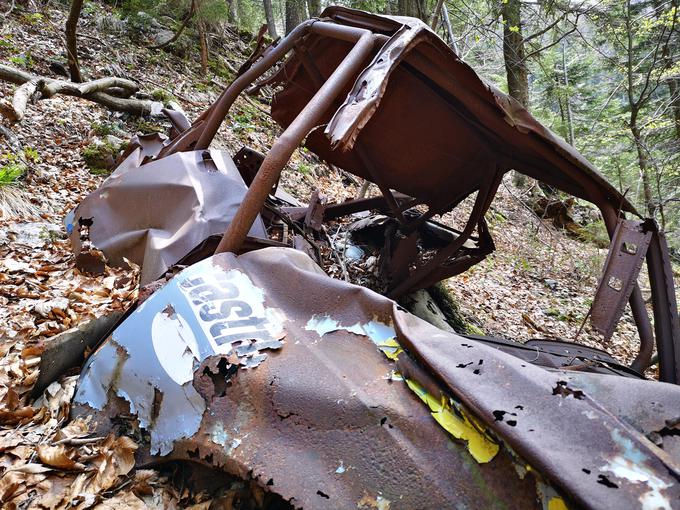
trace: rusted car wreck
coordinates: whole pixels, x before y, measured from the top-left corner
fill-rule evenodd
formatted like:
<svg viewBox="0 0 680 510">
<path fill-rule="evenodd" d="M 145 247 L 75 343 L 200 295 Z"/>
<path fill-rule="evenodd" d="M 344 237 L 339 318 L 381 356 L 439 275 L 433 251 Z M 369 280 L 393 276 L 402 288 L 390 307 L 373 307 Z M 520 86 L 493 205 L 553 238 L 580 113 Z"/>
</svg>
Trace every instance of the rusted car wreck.
<svg viewBox="0 0 680 510">
<path fill-rule="evenodd" d="M 87 361 L 79 381 L 73 413 L 94 416 L 98 428 L 108 430 L 133 420 L 148 442 L 137 458 L 141 464 L 180 459 L 199 462 L 255 482 L 277 497 L 272 505 L 300 508 L 619 508 L 668 509 L 680 505 L 680 335 L 673 282 L 665 239 L 652 220 L 640 219 L 632 205 L 575 151 L 530 116 L 520 105 L 482 80 L 432 32 L 416 19 L 386 17 L 335 7 L 301 25 L 277 44 L 258 50 L 211 108 L 192 123 L 175 112 L 168 113 L 174 126 L 172 136 L 136 138 L 113 175 L 75 210 L 68 223 L 80 265 L 92 262 L 92 252 L 100 249 L 112 264 L 127 258 L 141 264 L 146 299 L 119 324 Z M 629 302 L 640 334 L 640 352 L 630 368 L 598 350 L 560 342 L 528 342 L 462 336 L 439 329 L 408 313 L 391 300 L 466 270 L 495 249 L 484 218 L 503 175 L 513 169 L 598 206 L 613 240 L 591 314 L 594 325 L 608 336 Z M 380 265 L 387 296 L 327 276 L 315 261 L 314 234 L 328 221 L 363 211 L 380 211 L 385 219 Z M 275 189 L 283 167 L 300 143 L 330 163 L 378 185 L 382 196 L 325 204 L 316 194 L 307 205 L 294 204 Z M 208 147 L 238 94 L 266 84 L 277 88 L 270 113 L 284 130 L 264 158 L 246 148 L 233 157 Z M 467 225 L 458 232 L 432 220 L 477 193 Z M 636 279 L 645 260 L 650 275 L 653 327 Z M 657 347 L 661 383 L 640 376 Z"/>
</svg>

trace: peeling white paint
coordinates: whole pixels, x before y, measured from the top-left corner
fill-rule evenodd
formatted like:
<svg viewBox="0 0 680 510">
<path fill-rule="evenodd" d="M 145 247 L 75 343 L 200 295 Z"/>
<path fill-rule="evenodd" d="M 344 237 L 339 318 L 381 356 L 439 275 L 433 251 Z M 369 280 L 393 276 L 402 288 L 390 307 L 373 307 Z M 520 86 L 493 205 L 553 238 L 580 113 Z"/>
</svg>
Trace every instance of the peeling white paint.
<svg viewBox="0 0 680 510">
<path fill-rule="evenodd" d="M 216 444 L 222 446 L 226 446 L 227 442 L 229 439 L 229 434 L 224 428 L 223 424 L 220 422 L 216 422 L 215 426 L 211 433 L 211 441 Z"/>
<path fill-rule="evenodd" d="M 644 484 L 649 489 L 639 497 L 643 510 L 673 510 L 669 498 L 661 493 L 665 489 L 670 488 L 673 484 L 665 481 L 658 477 L 646 462 L 650 458 L 635 446 L 632 440 L 622 435 L 618 429 L 614 429 L 611 433 L 612 437 L 623 449 L 623 453 L 616 456 L 600 469 L 612 473 L 618 478 L 637 484 Z"/>
<path fill-rule="evenodd" d="M 161 365 L 166 372 L 177 384 L 182 385 L 193 380 L 194 361 L 200 361 L 200 353 L 197 340 L 186 320 L 178 313 L 163 311 L 156 314 L 153 319 L 151 331 L 152 342 L 157 357 Z"/>
<path fill-rule="evenodd" d="M 389 339 L 394 338 L 396 334 L 392 324 L 385 324 L 375 319 L 363 324 L 359 322 L 352 325 L 346 326 L 341 325 L 339 321 L 326 314 L 324 315 L 314 315 L 306 324 L 305 329 L 309 331 L 314 331 L 321 337 L 328 333 L 341 330 L 360 335 L 369 337 L 377 346 Z"/>
</svg>

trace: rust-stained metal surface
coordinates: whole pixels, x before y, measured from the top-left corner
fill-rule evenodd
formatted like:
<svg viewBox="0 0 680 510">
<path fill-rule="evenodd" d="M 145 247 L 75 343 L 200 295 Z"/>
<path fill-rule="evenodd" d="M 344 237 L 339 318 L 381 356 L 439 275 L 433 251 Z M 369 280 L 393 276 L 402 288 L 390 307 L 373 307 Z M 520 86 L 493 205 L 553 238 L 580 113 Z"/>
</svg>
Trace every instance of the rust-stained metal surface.
<svg viewBox="0 0 680 510">
<path fill-rule="evenodd" d="M 612 240 L 599 284 L 592 304 L 592 323 L 594 328 L 603 334 L 606 339 L 610 338 L 636 283 L 649 246 L 654 228 L 651 222 L 628 220 L 619 220 L 614 236 Z"/>
<path fill-rule="evenodd" d="M 680 388 L 668 384 L 562 369 L 547 370 L 478 340 L 444 332 L 403 311 L 390 300 L 368 290 L 327 277 L 305 254 L 289 248 L 268 248 L 241 255 L 219 254 L 189 267 L 146 300 L 89 360 L 80 377 L 73 413 L 93 416 L 100 431 L 108 430 L 129 414 L 151 441 L 141 460 L 196 460 L 250 479 L 301 508 L 532 508 L 547 492 L 549 509 L 566 502 L 570 507 L 671 509 L 680 501 L 676 437 Z"/>
<path fill-rule="evenodd" d="M 82 201 L 68 219 L 67 226 L 77 259 L 84 241 L 102 251 L 111 265 L 122 265 L 125 258 L 141 266 L 141 283 L 146 284 L 158 278 L 173 264 L 211 235 L 222 232 L 240 205 L 247 189 L 230 156 L 218 150 L 196 151 L 178 153 L 159 160 L 146 161 L 147 154 L 161 150 L 159 142 L 148 148 L 138 147 L 131 152 L 101 186 Z M 262 220 L 258 218 L 249 231 L 251 237 L 267 238 Z"/>
<path fill-rule="evenodd" d="M 306 140 L 306 146 L 332 163 L 371 180 L 371 172 L 354 147 L 358 141 L 388 187 L 425 201 L 435 208 L 448 207 L 479 187 L 485 175 L 494 168 L 484 163 L 490 160 L 502 161 L 503 171 L 514 169 L 586 200 L 594 201 L 594 188 L 615 206 L 632 211 L 632 206 L 574 149 L 533 118 L 521 105 L 483 80 L 419 19 L 381 16 L 339 7 L 330 7 L 320 16 L 335 23 L 386 35 L 386 42 L 376 46 L 371 58 L 345 95 L 333 100 L 326 108 L 321 126 L 313 131 Z M 304 107 L 318 88 L 318 81 L 303 63 L 297 51 L 287 61 L 277 77 L 284 90 L 276 95 L 272 107 L 272 116 L 286 127 Z M 305 50 L 323 81 L 352 46 L 345 41 L 313 32 L 305 40 Z"/>
<path fill-rule="evenodd" d="M 188 198 L 176 208 L 177 197 L 169 197 L 172 213 L 155 203 L 138 210 L 127 197 L 127 190 L 111 180 L 83 202 L 71 220 L 74 249 L 81 267 L 102 268 L 99 249 L 116 265 L 125 257 L 141 265 L 144 284 L 159 276 L 172 263 L 223 230 L 215 251 L 241 253 L 255 236 L 264 239 L 259 245 L 276 244 L 293 228 L 297 237 L 281 242 L 319 253 L 312 237 L 323 238 L 323 221 L 375 207 L 392 218 L 381 248 L 379 265 L 386 294 L 395 299 L 464 271 L 485 258 L 495 248 L 484 218 L 504 174 L 514 169 L 598 206 L 612 237 L 622 213 L 636 213 L 630 203 L 575 150 L 534 119 L 522 106 L 483 80 L 421 21 L 410 18 L 380 16 L 340 7 L 328 7 L 319 19 L 307 20 L 276 44 L 263 49 L 261 36 L 255 52 L 215 103 L 191 124 L 177 112 L 166 112 L 173 124 L 172 138 L 150 137 L 136 139 L 116 174 L 127 172 L 126 179 L 140 179 L 144 172 L 129 172 L 130 168 L 171 167 L 185 176 L 205 173 L 205 163 L 232 170 L 233 164 L 226 155 L 205 161 L 208 147 L 237 96 L 246 89 L 254 90 L 264 83 L 280 88 L 272 101 L 272 116 L 285 130 L 264 156 L 245 149 L 234 156 L 244 183 L 231 183 L 222 191 L 230 204 L 207 222 L 195 221 L 191 214 L 204 207 Z M 680 334 L 674 288 L 662 261 L 667 255 L 657 227 L 648 219 L 644 230 L 652 236 L 646 260 L 655 263 L 653 289 L 654 327 L 636 279 L 645 250 L 638 251 L 626 268 L 615 263 L 623 258 L 611 256 L 605 272 L 621 272 L 613 281 L 622 282 L 621 292 L 602 284 L 592 314 L 594 326 L 609 336 L 628 300 L 640 337 L 640 350 L 631 368 L 641 372 L 648 367 L 656 342 L 663 381 L 680 382 Z M 377 184 L 382 196 L 342 203 L 320 202 L 315 194 L 306 208 L 271 203 L 281 172 L 294 150 L 301 142 L 326 161 Z M 432 221 L 435 216 L 448 212 L 476 192 L 474 207 L 464 228 L 458 231 Z M 170 172 L 154 172 L 155 183 L 144 182 L 146 197 L 176 177 Z M 260 214 L 277 219 L 282 235 L 267 240 Z M 106 226 L 107 201 L 115 203 L 116 225 Z M 264 80 L 263 75 L 282 61 L 279 71 Z M 202 194 L 200 182 L 194 181 L 196 197 Z M 81 236 L 89 243 L 86 251 L 80 248 Z M 204 208 L 212 211 L 213 199 Z M 222 229 L 212 228 L 221 221 Z"/>
</svg>

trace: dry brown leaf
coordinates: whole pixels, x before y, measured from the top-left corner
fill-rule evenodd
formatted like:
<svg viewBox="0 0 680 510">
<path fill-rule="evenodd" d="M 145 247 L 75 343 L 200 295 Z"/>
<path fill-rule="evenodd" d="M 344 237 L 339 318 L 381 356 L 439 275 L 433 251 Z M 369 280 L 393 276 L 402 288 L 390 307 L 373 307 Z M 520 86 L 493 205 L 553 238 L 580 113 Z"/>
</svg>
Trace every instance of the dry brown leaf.
<svg viewBox="0 0 680 510">
<path fill-rule="evenodd" d="M 13 448 L 17 446 L 22 442 L 22 438 L 16 432 L 12 431 L 8 431 L 0 435 L 0 453 L 8 449 Z"/>
<path fill-rule="evenodd" d="M 76 438 L 83 437 L 89 434 L 89 423 L 80 417 L 75 419 L 70 422 L 64 427 L 58 430 L 54 438 L 55 441 L 58 441 L 69 438 Z"/>
<path fill-rule="evenodd" d="M 213 500 L 209 500 L 204 502 L 195 504 L 187 507 L 186 508 L 185 510 L 208 510 L 213 502 Z"/>
<path fill-rule="evenodd" d="M 94 462 L 97 467 L 97 471 L 88 488 L 89 492 L 98 493 L 113 487 L 117 483 L 119 476 L 128 474 L 133 468 L 135 463 L 134 457 L 134 453 L 137 448 L 137 444 L 130 438 L 126 436 L 116 437 L 110 434 L 107 438 L 101 448 L 101 452 L 98 457 Z"/>
<path fill-rule="evenodd" d="M 8 472 L 16 472 L 28 474 L 39 474 L 49 472 L 53 470 L 48 467 L 41 464 L 35 463 L 29 463 L 21 465 L 17 466 L 14 466 L 8 469 Z"/>
<path fill-rule="evenodd" d="M 82 470 L 85 466 L 75 461 L 67 455 L 67 451 L 64 445 L 51 446 L 47 445 L 38 445 L 37 450 L 38 456 L 41 462 L 46 465 L 61 469 L 70 470 Z"/>
<path fill-rule="evenodd" d="M 19 488 L 23 485 L 24 477 L 21 473 L 15 472 L 7 472 L 0 480 L 0 502 L 7 502 L 14 496 Z"/>
<path fill-rule="evenodd" d="M 24 407 L 14 411 L 0 410 L 0 423 L 6 425 L 15 425 L 21 422 L 27 421 L 33 417 L 36 411 L 33 407 Z"/>
<path fill-rule="evenodd" d="M 148 508 L 145 503 L 131 492 L 119 492 L 112 498 L 103 501 L 94 507 L 95 510 L 145 510 Z"/>
</svg>

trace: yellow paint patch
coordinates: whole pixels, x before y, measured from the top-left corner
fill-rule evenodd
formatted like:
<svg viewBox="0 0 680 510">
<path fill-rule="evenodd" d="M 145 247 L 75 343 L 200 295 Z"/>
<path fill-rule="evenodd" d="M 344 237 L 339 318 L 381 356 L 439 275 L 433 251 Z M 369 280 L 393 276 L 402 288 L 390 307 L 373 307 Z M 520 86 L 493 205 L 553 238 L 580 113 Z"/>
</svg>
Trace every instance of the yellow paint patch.
<svg viewBox="0 0 680 510">
<path fill-rule="evenodd" d="M 460 417 L 452 411 L 450 406 L 443 397 L 440 401 L 430 394 L 414 380 L 406 379 L 407 384 L 411 390 L 423 400 L 428 406 L 432 412 L 433 418 L 448 432 L 456 438 L 467 441 L 468 450 L 478 463 L 486 463 L 492 460 L 499 451 L 499 445 L 492 441 L 471 422 L 466 416 Z"/>
<path fill-rule="evenodd" d="M 493 459 L 499 450 L 499 445 L 488 438 L 488 436 L 483 432 L 484 428 L 471 416 L 467 416 L 462 412 L 462 418 L 452 411 L 451 405 L 443 395 L 440 400 L 431 395 L 417 382 L 411 379 L 404 379 L 407 385 L 429 408 L 434 419 L 448 432 L 456 438 L 466 441 L 468 450 L 478 463 L 487 463 Z M 377 346 L 390 360 L 396 360 L 398 356 L 403 350 L 398 343 L 395 338 L 389 338 Z M 561 510 L 557 508 L 553 510 Z"/>
<path fill-rule="evenodd" d="M 390 338 L 379 344 L 378 343 L 378 347 L 386 356 L 386 357 L 392 360 L 396 360 L 399 354 L 403 352 L 403 351 L 395 338 Z"/>
<path fill-rule="evenodd" d="M 561 497 L 552 497 L 548 502 L 548 510 L 568 510 L 568 508 L 564 501 Z"/>
</svg>

